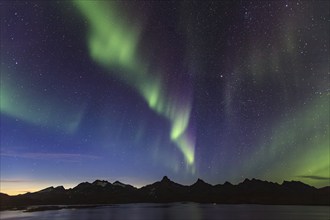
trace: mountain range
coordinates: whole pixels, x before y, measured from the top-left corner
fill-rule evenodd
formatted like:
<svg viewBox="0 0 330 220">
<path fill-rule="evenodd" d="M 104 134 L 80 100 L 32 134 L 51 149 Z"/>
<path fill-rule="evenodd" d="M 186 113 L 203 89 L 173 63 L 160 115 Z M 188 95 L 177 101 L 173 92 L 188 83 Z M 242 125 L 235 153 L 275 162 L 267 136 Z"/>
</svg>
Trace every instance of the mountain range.
<svg viewBox="0 0 330 220">
<path fill-rule="evenodd" d="M 54 187 L 49 187 L 40 191 L 12 196 L 0 192 L 0 204 L 1 210 L 14 209 L 23 209 L 30 206 L 51 205 L 78 205 L 132 203 L 157 203 L 180 202 L 214 203 L 223 204 L 270 204 L 293 205 L 330 205 L 330 186 L 324 187 L 319 189 L 308 185 L 298 181 L 285 181 L 281 184 L 255 179 L 246 179 L 242 182 L 236 185 L 226 182 L 223 184 L 212 185 L 199 179 L 193 184 L 189 186 L 182 185 L 171 181 L 168 177 L 164 176 L 162 180 L 143 187 L 139 188 L 117 181 L 113 183 L 103 180 L 97 180 L 92 183 L 87 182 L 79 183 L 75 188 L 66 189 L 62 186 Z"/>
</svg>

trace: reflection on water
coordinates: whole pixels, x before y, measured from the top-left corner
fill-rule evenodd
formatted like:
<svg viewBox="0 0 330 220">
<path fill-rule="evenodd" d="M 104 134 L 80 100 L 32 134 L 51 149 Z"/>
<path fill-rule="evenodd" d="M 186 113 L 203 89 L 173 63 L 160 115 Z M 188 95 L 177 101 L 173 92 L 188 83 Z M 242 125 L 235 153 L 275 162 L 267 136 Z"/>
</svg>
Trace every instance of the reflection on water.
<svg viewBox="0 0 330 220">
<path fill-rule="evenodd" d="M 44 211 L 28 213 L 20 211 L 4 211 L 0 212 L 0 219 L 22 219 L 26 220 L 37 219 L 44 220 L 48 219 L 71 220 L 79 220 L 96 219 L 100 220 L 107 219 L 120 220 L 124 219 L 129 220 L 166 220 L 170 219 L 179 220 L 203 220 L 201 219 L 218 220 L 224 219 L 229 220 L 262 220 L 266 219 L 297 220 L 330 220 L 330 208 L 325 206 L 290 206 L 244 205 L 214 205 L 210 204 L 182 203 L 172 203 L 170 204 L 131 204 L 115 205 L 92 208 L 80 209 L 68 209 Z"/>
</svg>

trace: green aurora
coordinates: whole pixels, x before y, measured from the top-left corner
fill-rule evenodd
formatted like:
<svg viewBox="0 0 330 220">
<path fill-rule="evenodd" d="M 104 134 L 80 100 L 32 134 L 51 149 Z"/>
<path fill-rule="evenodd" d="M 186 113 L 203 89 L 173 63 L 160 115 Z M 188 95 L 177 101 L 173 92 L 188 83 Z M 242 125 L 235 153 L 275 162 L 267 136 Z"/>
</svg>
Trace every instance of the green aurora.
<svg viewBox="0 0 330 220">
<path fill-rule="evenodd" d="M 151 72 L 148 67 L 147 63 L 143 62 L 138 59 L 138 51 L 139 35 L 142 29 L 138 26 L 128 25 L 124 22 L 125 18 L 120 15 L 119 9 L 114 2 L 105 5 L 103 2 L 81 1 L 74 1 L 74 3 L 88 22 L 89 26 L 88 41 L 88 46 L 90 55 L 96 62 L 109 70 L 109 74 L 112 74 L 124 81 L 129 85 L 136 89 L 145 100 L 151 109 L 169 120 L 171 124 L 170 138 L 183 153 L 188 169 L 194 172 L 194 141 L 189 137 L 188 130 L 191 107 L 191 101 L 188 99 L 182 103 L 176 97 L 163 83 L 162 74 Z M 114 69 L 118 71 L 110 71 Z"/>
</svg>

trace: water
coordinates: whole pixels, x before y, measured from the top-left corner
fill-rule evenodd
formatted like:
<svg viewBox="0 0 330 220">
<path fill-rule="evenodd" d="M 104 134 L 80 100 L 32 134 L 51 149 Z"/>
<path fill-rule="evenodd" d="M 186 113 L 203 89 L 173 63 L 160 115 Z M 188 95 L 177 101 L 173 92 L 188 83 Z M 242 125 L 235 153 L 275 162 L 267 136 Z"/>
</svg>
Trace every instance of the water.
<svg viewBox="0 0 330 220">
<path fill-rule="evenodd" d="M 19 219 L 30 220 L 34 219 L 43 220 L 55 219 L 62 220 L 87 220 L 91 219 L 106 220 L 165 220 L 171 219 L 176 220 L 200 220 L 204 219 L 211 220 L 266 220 L 264 219 L 274 220 L 330 220 L 330 206 L 283 206 L 261 205 L 219 205 L 188 203 L 184 204 L 178 203 L 171 204 L 131 204 L 115 205 L 92 208 L 78 209 L 68 209 L 44 211 L 28 213 L 20 211 L 4 211 L 0 212 L 0 219 Z"/>
</svg>

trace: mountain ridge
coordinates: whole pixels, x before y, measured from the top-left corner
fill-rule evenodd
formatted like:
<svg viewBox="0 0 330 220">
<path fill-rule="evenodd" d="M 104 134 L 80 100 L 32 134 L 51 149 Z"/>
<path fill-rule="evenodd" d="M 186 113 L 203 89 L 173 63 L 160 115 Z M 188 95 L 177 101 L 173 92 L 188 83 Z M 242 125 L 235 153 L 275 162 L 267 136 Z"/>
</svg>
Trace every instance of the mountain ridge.
<svg viewBox="0 0 330 220">
<path fill-rule="evenodd" d="M 36 192 L 29 193 L 11 196 L 0 192 L 0 204 L 1 210 L 26 207 L 37 205 L 68 205 L 107 204 L 148 202 L 157 203 L 180 202 L 218 203 L 223 204 L 270 204 L 293 205 L 330 205 L 330 186 L 323 187 L 319 189 L 298 181 L 285 181 L 281 184 L 257 179 L 246 179 L 242 182 L 235 185 L 229 182 L 213 185 L 199 179 L 194 183 L 190 185 L 182 185 L 171 180 L 165 175 L 161 180 L 144 186 L 139 188 L 117 181 L 111 183 L 106 180 L 96 180 L 91 183 L 87 182 L 83 182 L 72 188 L 66 189 L 62 186 L 51 186 Z"/>
</svg>

